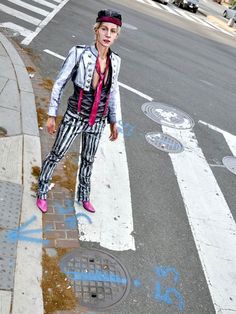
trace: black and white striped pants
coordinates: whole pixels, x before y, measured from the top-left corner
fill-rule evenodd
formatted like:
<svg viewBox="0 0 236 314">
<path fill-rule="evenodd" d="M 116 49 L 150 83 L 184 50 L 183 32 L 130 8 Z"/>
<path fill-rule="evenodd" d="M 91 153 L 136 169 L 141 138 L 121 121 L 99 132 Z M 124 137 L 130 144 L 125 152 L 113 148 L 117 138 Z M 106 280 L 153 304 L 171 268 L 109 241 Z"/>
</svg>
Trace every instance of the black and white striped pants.
<svg viewBox="0 0 236 314">
<path fill-rule="evenodd" d="M 79 184 L 77 194 L 78 200 L 85 201 L 89 201 L 90 191 L 90 180 L 94 159 L 105 124 L 105 119 L 101 118 L 98 122 L 95 122 L 93 126 L 89 126 L 87 121 L 85 121 L 77 114 L 75 114 L 67 110 L 60 124 L 56 138 L 51 151 L 46 157 L 42 165 L 41 172 L 39 178 L 38 197 L 42 199 L 46 199 L 49 187 L 49 181 L 58 162 L 62 159 L 77 136 L 82 132 L 82 140 L 81 161 L 79 175 Z"/>
</svg>

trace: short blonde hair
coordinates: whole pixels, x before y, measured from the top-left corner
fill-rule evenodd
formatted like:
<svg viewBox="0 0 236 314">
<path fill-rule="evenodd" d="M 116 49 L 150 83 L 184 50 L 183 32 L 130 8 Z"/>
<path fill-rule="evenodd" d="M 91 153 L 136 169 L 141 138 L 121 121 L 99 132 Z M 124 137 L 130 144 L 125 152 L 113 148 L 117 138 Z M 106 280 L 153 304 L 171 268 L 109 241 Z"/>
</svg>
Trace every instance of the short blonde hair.
<svg viewBox="0 0 236 314">
<path fill-rule="evenodd" d="M 94 40 L 96 40 L 96 31 L 100 28 L 103 23 L 104 22 L 96 22 L 93 27 L 93 28 L 95 35 Z M 121 30 L 121 27 L 117 25 L 117 35 L 119 35 Z"/>
</svg>

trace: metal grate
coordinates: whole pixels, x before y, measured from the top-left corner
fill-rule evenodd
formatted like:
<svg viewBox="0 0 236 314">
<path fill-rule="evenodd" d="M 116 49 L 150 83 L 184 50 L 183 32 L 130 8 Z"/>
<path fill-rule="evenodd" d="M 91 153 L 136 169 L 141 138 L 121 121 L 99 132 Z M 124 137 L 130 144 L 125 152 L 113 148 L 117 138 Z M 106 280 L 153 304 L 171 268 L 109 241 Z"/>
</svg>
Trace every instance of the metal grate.
<svg viewBox="0 0 236 314">
<path fill-rule="evenodd" d="M 231 172 L 234 174 L 236 174 L 236 157 L 232 156 L 227 156 L 223 158 L 222 161 L 223 165 Z"/>
<path fill-rule="evenodd" d="M 90 250 L 81 248 L 66 255 L 61 259 L 60 264 L 61 271 L 65 273 L 72 283 L 73 289 L 80 305 L 99 310 L 103 310 L 115 306 L 126 297 L 129 291 L 130 281 L 128 273 L 124 266 L 112 255 L 99 250 Z"/>
<path fill-rule="evenodd" d="M 0 228 L 9 229 L 13 229 L 18 227 L 21 207 L 22 191 L 22 186 L 18 184 L 13 183 L 4 181 L 0 181 L 0 218 L 1 216 L 0 224 Z"/>
<path fill-rule="evenodd" d="M 161 133 L 150 132 L 145 135 L 145 137 L 148 142 L 149 143 L 158 149 L 165 152 L 174 153 L 179 153 L 183 151 L 184 150 L 183 146 L 178 140 L 171 136 L 167 134 Z"/>
<path fill-rule="evenodd" d="M 144 113 L 146 115 L 151 119 L 156 122 L 162 125 L 178 129 L 189 129 L 193 128 L 194 124 L 194 120 L 186 113 L 184 112 L 179 109 L 172 107 L 162 103 L 154 102 L 147 102 L 149 103 L 144 103 L 142 106 L 142 110 Z"/>
</svg>

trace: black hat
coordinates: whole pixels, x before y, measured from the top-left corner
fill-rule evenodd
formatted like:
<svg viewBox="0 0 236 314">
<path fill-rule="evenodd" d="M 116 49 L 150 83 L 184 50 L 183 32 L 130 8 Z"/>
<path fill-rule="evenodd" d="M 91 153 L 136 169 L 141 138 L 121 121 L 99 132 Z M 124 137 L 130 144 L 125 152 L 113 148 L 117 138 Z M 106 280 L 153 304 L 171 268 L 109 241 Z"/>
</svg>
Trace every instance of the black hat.
<svg viewBox="0 0 236 314">
<path fill-rule="evenodd" d="M 113 11 L 109 9 L 105 9 L 98 12 L 98 16 L 96 20 L 96 22 L 109 22 L 117 25 L 120 26 L 122 25 L 122 19 L 121 14 L 115 11 Z"/>
</svg>

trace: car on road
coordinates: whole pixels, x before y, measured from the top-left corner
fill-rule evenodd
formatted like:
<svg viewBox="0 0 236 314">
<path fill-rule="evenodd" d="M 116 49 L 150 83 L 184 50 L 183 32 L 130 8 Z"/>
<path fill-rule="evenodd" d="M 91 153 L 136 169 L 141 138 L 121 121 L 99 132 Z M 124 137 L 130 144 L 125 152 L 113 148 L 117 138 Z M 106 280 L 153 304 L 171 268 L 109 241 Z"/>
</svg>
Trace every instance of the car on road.
<svg viewBox="0 0 236 314">
<path fill-rule="evenodd" d="M 198 9 L 199 5 L 199 0 L 174 0 L 173 3 L 174 4 L 175 4 L 179 7 L 185 9 L 191 10 L 194 13 L 196 13 Z"/>
<path fill-rule="evenodd" d="M 230 18 L 235 17 L 236 11 L 236 5 L 233 6 L 228 8 L 223 11 L 223 17 L 230 19 Z"/>
<path fill-rule="evenodd" d="M 156 0 L 156 1 L 166 5 L 169 3 L 169 0 Z"/>
</svg>

